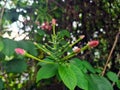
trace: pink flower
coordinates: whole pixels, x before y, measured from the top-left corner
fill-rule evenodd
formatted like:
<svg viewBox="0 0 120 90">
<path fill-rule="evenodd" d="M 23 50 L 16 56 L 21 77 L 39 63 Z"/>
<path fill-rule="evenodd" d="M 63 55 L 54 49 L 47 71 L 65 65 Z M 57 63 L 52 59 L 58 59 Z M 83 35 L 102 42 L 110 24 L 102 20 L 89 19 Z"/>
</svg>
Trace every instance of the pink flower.
<svg viewBox="0 0 120 90">
<path fill-rule="evenodd" d="M 98 46 L 99 42 L 100 41 L 94 40 L 89 42 L 88 41 L 88 46 L 93 47 L 94 47 Z"/>
<path fill-rule="evenodd" d="M 16 48 L 15 51 L 17 54 L 24 55 L 25 54 L 25 50 L 20 48 Z"/>
<path fill-rule="evenodd" d="M 44 22 L 41 26 L 42 29 L 45 30 L 49 30 L 49 32 L 52 28 L 52 26 L 48 23 L 50 22 Z"/>
<path fill-rule="evenodd" d="M 52 21 L 52 25 L 56 25 L 56 19 L 53 18 Z"/>
</svg>

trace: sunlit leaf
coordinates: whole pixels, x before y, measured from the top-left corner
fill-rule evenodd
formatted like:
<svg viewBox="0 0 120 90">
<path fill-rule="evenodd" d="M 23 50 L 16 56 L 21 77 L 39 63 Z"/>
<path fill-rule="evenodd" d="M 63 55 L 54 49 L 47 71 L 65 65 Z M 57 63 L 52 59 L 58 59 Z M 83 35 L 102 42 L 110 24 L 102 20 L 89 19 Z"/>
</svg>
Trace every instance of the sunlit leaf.
<svg viewBox="0 0 120 90">
<path fill-rule="evenodd" d="M 88 72 L 87 71 L 86 67 L 82 64 L 82 60 L 81 60 L 77 58 L 72 58 L 74 59 L 71 59 L 70 63 L 74 64 L 76 66 L 81 70 L 84 72 Z"/>
<path fill-rule="evenodd" d="M 77 85 L 80 89 L 81 88 L 85 90 L 88 90 L 88 82 L 85 76 L 81 70 L 76 66 L 72 64 L 71 63 L 71 67 L 75 74 L 77 79 Z"/>
<path fill-rule="evenodd" d="M 75 86 L 76 88 L 77 83 L 77 79 L 75 73 L 74 75 L 74 71 L 69 67 L 71 66 L 64 65 L 60 65 L 58 69 L 58 70 L 60 77 L 65 85 L 71 90 L 74 90 Z"/>
</svg>

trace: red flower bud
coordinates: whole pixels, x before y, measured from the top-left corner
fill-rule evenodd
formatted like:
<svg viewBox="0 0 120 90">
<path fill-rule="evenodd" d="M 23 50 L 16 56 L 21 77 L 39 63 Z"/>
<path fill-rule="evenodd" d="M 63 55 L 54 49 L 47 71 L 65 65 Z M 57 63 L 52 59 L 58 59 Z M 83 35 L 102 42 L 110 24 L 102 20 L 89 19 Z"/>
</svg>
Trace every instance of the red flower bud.
<svg viewBox="0 0 120 90">
<path fill-rule="evenodd" d="M 25 54 L 25 50 L 20 48 L 16 48 L 15 51 L 17 54 L 24 55 Z"/>
<path fill-rule="evenodd" d="M 99 42 L 100 41 L 94 40 L 89 42 L 88 41 L 88 46 L 93 47 L 94 47 L 98 46 Z"/>
</svg>

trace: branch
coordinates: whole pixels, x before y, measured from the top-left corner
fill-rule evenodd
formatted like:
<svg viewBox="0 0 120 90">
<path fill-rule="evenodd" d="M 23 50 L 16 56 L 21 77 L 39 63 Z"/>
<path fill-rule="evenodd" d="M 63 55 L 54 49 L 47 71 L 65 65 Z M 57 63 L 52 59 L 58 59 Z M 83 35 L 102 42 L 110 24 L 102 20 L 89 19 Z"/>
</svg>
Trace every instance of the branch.
<svg viewBox="0 0 120 90">
<path fill-rule="evenodd" d="M 117 44 L 120 33 L 120 29 L 119 27 L 119 32 L 117 34 L 115 38 L 115 40 L 113 44 L 112 48 L 110 52 L 105 65 L 103 69 L 102 76 L 104 76 L 106 70 L 111 57 L 116 45 Z"/>
<path fill-rule="evenodd" d="M 2 20 L 3 16 L 5 9 L 5 8 L 7 1 L 5 1 L 5 3 L 2 8 L 1 10 L 0 21 L 0 30 L 1 32 Z"/>
</svg>

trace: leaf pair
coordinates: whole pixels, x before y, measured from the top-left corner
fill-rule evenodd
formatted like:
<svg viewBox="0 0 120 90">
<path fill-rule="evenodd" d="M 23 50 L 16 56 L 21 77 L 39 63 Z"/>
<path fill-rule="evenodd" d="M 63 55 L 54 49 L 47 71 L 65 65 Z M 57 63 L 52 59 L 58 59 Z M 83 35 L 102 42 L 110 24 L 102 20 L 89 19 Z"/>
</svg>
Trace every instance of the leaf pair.
<svg viewBox="0 0 120 90">
<path fill-rule="evenodd" d="M 104 77 L 100 76 L 96 74 L 95 75 L 95 71 L 93 67 L 86 61 L 82 61 L 76 58 L 74 58 L 70 63 L 54 64 L 48 64 L 42 65 L 42 66 L 39 70 L 37 74 L 37 82 L 42 79 L 47 79 L 52 77 L 56 75 L 58 75 L 67 88 L 69 88 L 69 90 L 75 90 L 75 87 L 79 87 L 80 89 L 87 90 L 113 90 L 112 86 L 108 80 Z M 91 71 L 90 72 L 88 72 L 92 74 L 88 74 L 87 71 Z"/>
</svg>

